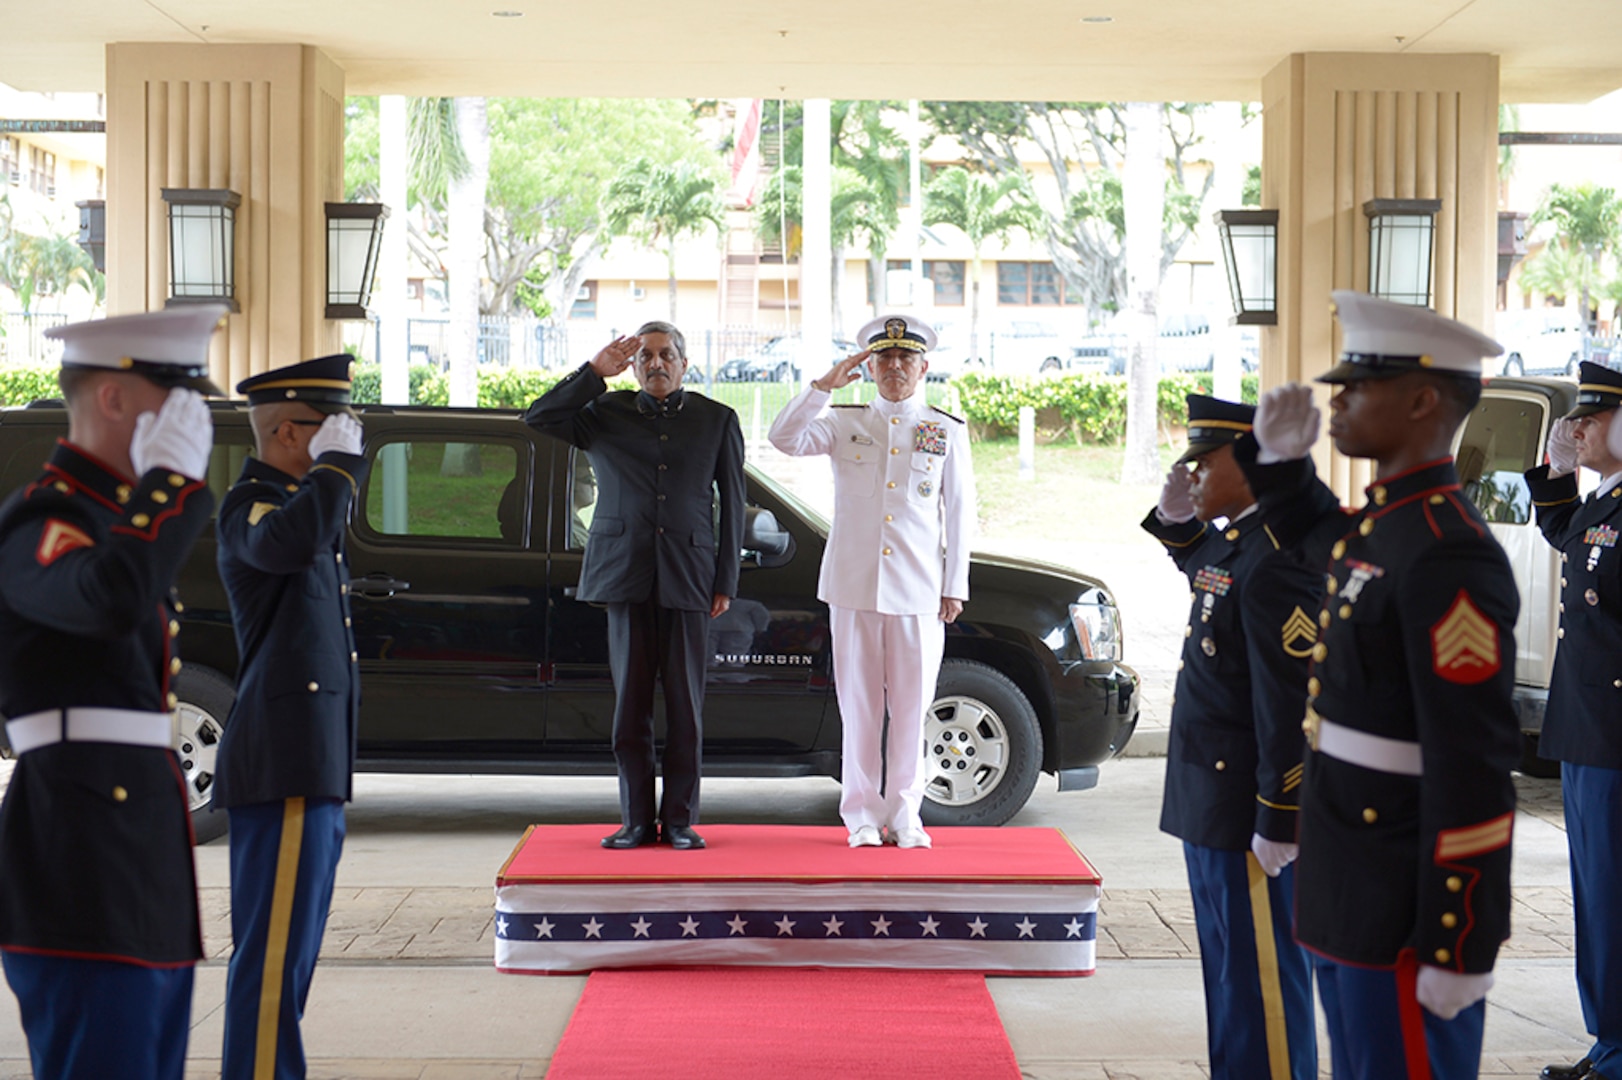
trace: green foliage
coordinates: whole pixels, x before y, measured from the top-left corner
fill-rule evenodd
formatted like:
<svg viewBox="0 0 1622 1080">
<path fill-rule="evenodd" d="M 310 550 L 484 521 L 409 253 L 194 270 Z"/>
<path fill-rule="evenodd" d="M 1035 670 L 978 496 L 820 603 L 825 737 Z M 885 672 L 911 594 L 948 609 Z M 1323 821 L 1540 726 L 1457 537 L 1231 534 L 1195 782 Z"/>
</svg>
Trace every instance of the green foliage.
<svg viewBox="0 0 1622 1080">
<path fill-rule="evenodd" d="M 407 109 L 408 160 L 411 164 L 414 196 L 437 207 L 444 205 L 450 182 L 466 176 L 472 166 L 457 127 L 455 98 L 410 98 Z"/>
<path fill-rule="evenodd" d="M 524 408 L 559 379 L 561 374 L 549 370 L 504 368 L 494 368 L 478 371 L 478 406 L 482 408 Z M 442 407 L 448 405 L 448 381 L 434 365 L 416 364 L 409 368 L 410 404 Z M 377 404 L 381 398 L 381 372 L 378 364 L 356 364 L 353 373 L 352 398 L 356 404 Z"/>
<path fill-rule="evenodd" d="M 884 202 L 880 193 L 852 168 L 837 165 L 833 170 L 830 204 L 830 242 L 837 249 L 848 248 L 864 235 L 876 246 L 883 246 L 892 227 L 886 214 L 894 215 L 894 204 Z M 756 207 L 756 232 L 767 241 L 780 241 L 783 224 L 789 225 L 789 242 L 784 245 L 790 258 L 798 257 L 798 239 L 803 220 L 802 168 L 796 165 L 784 168 L 770 176 Z"/>
<path fill-rule="evenodd" d="M 1127 393 L 1124 376 L 1082 375 L 1034 379 L 968 373 L 954 380 L 965 419 L 973 425 L 976 437 L 995 438 L 1017 434 L 1019 408 L 1028 405 L 1037 411 L 1038 426 L 1049 432 L 1063 428 L 1076 443 L 1117 444 L 1124 437 Z M 1192 373 L 1163 377 L 1157 387 L 1157 414 L 1163 430 L 1186 425 L 1186 395 L 1192 393 L 1211 394 L 1211 373 Z M 1253 374 L 1242 377 L 1242 400 L 1251 403 L 1258 401 L 1259 379 Z"/>
<path fill-rule="evenodd" d="M 61 394 L 58 382 L 59 367 L 0 367 L 0 406 L 21 406 L 36 400 L 60 398 Z"/>
<path fill-rule="evenodd" d="M 478 405 L 484 408 L 525 408 L 560 379 L 562 373 L 546 370 L 510 368 L 479 372 Z"/>
<path fill-rule="evenodd" d="M 1012 230 L 1018 229 L 1033 233 L 1039 228 L 1040 215 L 1027 196 L 1024 176 L 1007 175 L 994 179 L 955 166 L 940 171 L 928 184 L 924 193 L 924 225 L 949 224 L 962 230 L 977 253 L 992 238 L 1006 239 Z"/>
<path fill-rule="evenodd" d="M 409 402 L 415 405 L 444 405 L 448 403 L 448 385 L 444 376 L 435 366 L 428 364 L 412 364 L 409 369 Z M 352 373 L 352 400 L 357 404 L 375 404 L 381 402 L 381 369 L 377 363 L 355 363 Z"/>
<path fill-rule="evenodd" d="M 1242 184 L 1241 203 L 1242 207 L 1261 207 L 1261 167 L 1257 165 L 1251 165 L 1247 167 L 1245 179 Z"/>
<path fill-rule="evenodd" d="M 378 97 L 349 97 L 345 99 L 344 175 L 346 189 L 345 201 L 376 202 L 380 193 L 379 166 L 379 112 Z"/>
<path fill-rule="evenodd" d="M 725 229 L 725 212 L 719 196 L 720 178 L 717 172 L 685 160 L 666 166 L 642 156 L 623 168 L 610 183 L 604 197 L 604 208 L 610 230 L 620 235 L 629 235 L 650 246 L 661 239 L 670 245 L 682 235 L 701 231 L 707 223 L 720 231 Z"/>
</svg>

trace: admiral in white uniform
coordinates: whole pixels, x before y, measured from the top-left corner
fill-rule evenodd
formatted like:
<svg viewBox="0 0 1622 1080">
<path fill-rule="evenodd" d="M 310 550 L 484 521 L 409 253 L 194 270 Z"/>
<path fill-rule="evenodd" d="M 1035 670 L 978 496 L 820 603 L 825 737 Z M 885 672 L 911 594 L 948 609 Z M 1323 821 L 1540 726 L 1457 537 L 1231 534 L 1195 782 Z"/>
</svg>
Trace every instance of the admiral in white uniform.
<svg viewBox="0 0 1622 1080">
<path fill-rule="evenodd" d="M 933 698 L 944 646 L 945 624 L 955 620 L 968 596 L 969 542 L 976 508 L 967 429 L 962 421 L 925 403 L 922 387 L 935 332 L 910 316 L 873 319 L 858 335 L 867 348 L 837 364 L 790 402 L 772 425 L 768 438 L 781 452 L 797 456 L 827 454 L 834 460 L 835 512 L 820 575 L 818 597 L 830 605 L 836 690 L 843 724 L 841 813 L 853 847 L 879 845 L 887 828 L 890 840 L 902 847 L 929 847 L 919 812 L 924 790 L 923 718 Z M 866 405 L 829 406 L 831 392 L 861 379 L 857 368 L 866 361 L 880 396 Z"/>
</svg>

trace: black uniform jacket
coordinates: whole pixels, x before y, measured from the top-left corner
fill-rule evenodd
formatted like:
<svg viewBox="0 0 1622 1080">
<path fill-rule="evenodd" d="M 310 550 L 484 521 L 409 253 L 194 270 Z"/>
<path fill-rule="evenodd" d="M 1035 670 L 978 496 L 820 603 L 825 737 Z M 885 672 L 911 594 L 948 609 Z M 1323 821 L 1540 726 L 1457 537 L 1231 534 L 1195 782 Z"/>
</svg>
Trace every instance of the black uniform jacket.
<svg viewBox="0 0 1622 1080">
<path fill-rule="evenodd" d="M 1151 509 L 1142 526 L 1160 540 L 1192 586 L 1192 604 L 1172 710 L 1161 829 L 1190 843 L 1218 849 L 1248 851 L 1253 832 L 1278 842 L 1295 842 L 1304 745 L 1302 732 L 1308 661 L 1317 636 L 1322 577 L 1281 551 L 1258 512 L 1242 516 L 1221 530 L 1197 521 L 1163 525 Z"/>
<path fill-rule="evenodd" d="M 1464 500 L 1451 458 L 1428 463 L 1370 485 L 1363 509 L 1346 513 L 1314 473 L 1310 458 L 1258 466 L 1253 435 L 1236 443 L 1236 454 L 1279 542 L 1327 574 L 1308 686 L 1308 751 L 1301 797 L 1300 859 L 1297 865 L 1296 934 L 1302 944 L 1334 959 L 1356 965 L 1390 967 L 1404 948 L 1415 948 L 1419 962 L 1470 974 L 1489 971 L 1510 928 L 1510 864 L 1515 795 L 1509 771 L 1518 759 L 1520 735 L 1511 703 L 1519 596 L 1506 558 L 1474 507 Z M 1316 751 L 1323 722 L 1419 747 L 1422 776 L 1371 768 Z"/>
<path fill-rule="evenodd" d="M 1551 545 L 1561 552 L 1561 614 L 1559 636 L 1539 750 L 1542 757 L 1588 766 L 1622 769 L 1622 548 L 1622 485 L 1586 502 L 1578 499 L 1576 473 L 1550 479 L 1546 464 L 1525 473 L 1540 528 Z"/>
<path fill-rule="evenodd" d="M 322 454 L 302 481 L 249 457 L 238 482 L 227 492 L 219 514 L 217 560 L 230 600 L 240 659 L 237 695 L 218 753 L 215 798 L 220 806 L 233 807 L 297 797 L 351 798 L 360 693 L 350 616 L 349 579 L 343 543 L 350 508 L 368 467 L 366 458 L 332 451 Z"/>
<path fill-rule="evenodd" d="M 172 582 L 213 509 L 206 485 L 158 468 L 133 482 L 62 441 L 39 478 L 0 505 L 0 709 L 7 718 L 74 706 L 169 712 L 169 680 L 178 668 Z M 17 762 L 0 814 L 0 948 L 168 966 L 188 965 L 202 957 L 187 794 L 178 761 L 172 749 L 101 742 L 62 742 L 28 751 Z"/>
<path fill-rule="evenodd" d="M 606 391 L 605 381 L 587 364 L 561 381 L 533 403 L 523 419 L 535 429 L 588 451 L 599 487 L 578 590 L 580 600 L 600 603 L 653 601 L 663 608 L 709 611 L 715 594 L 736 596 L 744 522 L 743 436 L 734 410 L 696 393 L 679 389 L 662 403 L 642 391 Z M 719 492 L 719 529 L 715 520 L 712 490 Z"/>
</svg>

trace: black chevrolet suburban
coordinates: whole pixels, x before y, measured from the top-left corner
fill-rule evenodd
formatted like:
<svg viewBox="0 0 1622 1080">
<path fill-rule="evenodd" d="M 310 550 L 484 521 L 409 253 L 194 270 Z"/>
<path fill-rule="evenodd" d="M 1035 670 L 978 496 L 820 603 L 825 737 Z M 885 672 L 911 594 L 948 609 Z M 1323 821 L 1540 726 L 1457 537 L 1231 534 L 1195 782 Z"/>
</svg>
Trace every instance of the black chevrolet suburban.
<svg viewBox="0 0 1622 1080">
<path fill-rule="evenodd" d="M 526 428 L 515 411 L 373 406 L 362 409 L 371 473 L 352 518 L 348 545 L 363 696 L 358 767 L 365 771 L 612 775 L 612 698 L 603 610 L 574 596 L 596 491 L 586 456 Z M 1057 774 L 1061 791 L 1093 787 L 1100 763 L 1123 750 L 1137 723 L 1139 678 L 1123 663 L 1119 611 L 1103 582 L 1062 568 L 1006 558 L 976 557 L 971 568 L 971 602 L 947 634 L 944 661 L 926 731 L 929 782 L 923 818 L 930 824 L 1002 824 L 1026 803 L 1041 770 Z M 704 768 L 708 776 L 838 776 L 840 737 L 826 609 L 815 590 L 828 523 L 780 485 L 750 465 L 744 562 L 738 598 L 713 625 L 706 690 Z M 216 573 L 213 527 L 203 533 L 178 582 L 183 605 L 175 744 L 188 782 L 200 841 L 223 833 L 226 815 L 211 808 L 214 756 L 232 704 L 237 659 L 226 595 Z M 60 401 L 0 410 L 0 493 L 30 481 L 67 427 Z M 253 444 L 244 403 L 212 403 L 216 439 L 207 482 L 220 497 L 234 480 Z"/>
</svg>

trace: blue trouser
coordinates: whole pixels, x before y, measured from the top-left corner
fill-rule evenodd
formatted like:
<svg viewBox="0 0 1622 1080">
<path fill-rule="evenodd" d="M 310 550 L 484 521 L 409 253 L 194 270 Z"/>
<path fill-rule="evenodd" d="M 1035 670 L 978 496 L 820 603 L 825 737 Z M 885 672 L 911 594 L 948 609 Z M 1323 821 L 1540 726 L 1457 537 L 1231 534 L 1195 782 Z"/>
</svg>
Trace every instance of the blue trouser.
<svg viewBox="0 0 1622 1080">
<path fill-rule="evenodd" d="M 40 1080 L 183 1080 L 194 974 L 192 966 L 153 968 L 130 963 L 8 951 L 1 953 L 6 978 L 18 1000 L 34 1076 Z"/>
<path fill-rule="evenodd" d="M 1249 852 L 1221 850 L 1185 843 L 1184 851 L 1192 893 L 1204 981 L 1211 1076 L 1215 1080 L 1315 1080 L 1317 1073 L 1316 1035 L 1310 969 L 1306 953 L 1293 941 L 1292 928 L 1293 867 L 1287 867 L 1278 878 L 1269 878 Z"/>
<path fill-rule="evenodd" d="M 1479 1001 L 1446 1022 L 1423 1008 L 1415 997 L 1418 963 L 1412 951 L 1403 952 L 1395 969 L 1368 968 L 1346 965 L 1314 956 L 1313 965 L 1327 1020 L 1334 1080 L 1473 1080 L 1478 1075 L 1484 1027 L 1485 1000 Z"/>
<path fill-rule="evenodd" d="M 1562 763 L 1561 770 L 1574 902 L 1576 978 L 1585 1027 L 1597 1040 L 1587 1055 L 1597 1073 L 1608 1080 L 1622 1080 L 1622 900 L 1622 770 Z"/>
<path fill-rule="evenodd" d="M 345 833 L 344 809 L 342 800 L 293 798 L 280 802 L 230 808 L 231 913 L 234 950 L 230 961 L 226 997 L 222 1080 L 302 1080 L 307 1069 L 299 1028 L 319 953 Z"/>
</svg>

